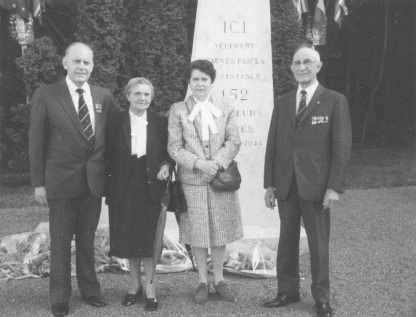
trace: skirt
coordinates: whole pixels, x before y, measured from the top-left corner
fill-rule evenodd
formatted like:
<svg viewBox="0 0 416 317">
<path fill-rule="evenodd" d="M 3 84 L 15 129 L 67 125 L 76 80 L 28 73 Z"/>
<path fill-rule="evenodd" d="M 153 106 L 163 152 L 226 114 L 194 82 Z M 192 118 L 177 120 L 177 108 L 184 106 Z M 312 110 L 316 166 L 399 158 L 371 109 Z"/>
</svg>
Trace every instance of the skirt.
<svg viewBox="0 0 416 317">
<path fill-rule="evenodd" d="M 124 195 L 124 199 L 117 203 L 109 203 L 110 241 L 110 250 L 109 255 L 121 258 L 141 258 L 152 257 L 157 225 L 161 209 L 160 205 L 154 203 L 151 199 L 147 181 L 147 170 L 146 155 L 138 158 L 134 154 L 130 161 L 130 170 L 127 191 Z"/>
<path fill-rule="evenodd" d="M 210 184 L 203 186 L 182 184 L 189 211 L 178 214 L 178 218 L 180 242 L 192 245 L 197 247 L 208 248 L 214 246 L 220 246 L 228 244 L 243 238 L 243 228 L 239 200 L 237 191 L 233 192 L 219 192 L 214 190 Z"/>
</svg>

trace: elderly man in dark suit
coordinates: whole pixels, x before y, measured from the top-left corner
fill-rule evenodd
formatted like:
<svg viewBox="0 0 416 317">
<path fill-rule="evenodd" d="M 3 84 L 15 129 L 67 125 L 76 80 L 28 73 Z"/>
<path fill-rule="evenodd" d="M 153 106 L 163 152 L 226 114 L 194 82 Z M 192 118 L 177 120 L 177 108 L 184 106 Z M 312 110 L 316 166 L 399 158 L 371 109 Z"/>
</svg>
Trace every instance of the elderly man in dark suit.
<svg viewBox="0 0 416 317">
<path fill-rule="evenodd" d="M 317 80 L 317 75 L 322 65 L 318 51 L 303 46 L 295 53 L 291 68 L 299 85 L 297 89 L 278 98 L 273 113 L 268 137 L 265 160 L 264 186 L 266 190 L 265 205 L 272 210 L 277 199 L 281 225 L 277 261 L 278 294 L 274 299 L 263 304 L 267 307 L 279 307 L 300 301 L 299 286 L 299 247 L 300 221 L 302 217 L 307 235 L 310 252 L 312 279 L 311 291 L 316 304 L 317 316 L 322 317 L 332 317 L 332 310 L 329 303 L 330 296 L 329 273 L 329 255 L 330 209 L 339 198 L 339 194 L 344 191 L 345 169 L 350 157 L 352 138 L 350 116 L 346 98 L 341 94 L 323 87 Z"/>
<path fill-rule="evenodd" d="M 93 68 L 93 51 L 88 45 L 76 41 L 67 48 L 62 64 L 67 71 L 66 78 L 54 84 L 37 88 L 31 103 L 31 109 L 29 143 L 29 150 L 32 184 L 35 188 L 35 197 L 36 201 L 49 207 L 50 236 L 51 240 L 50 269 L 50 297 L 52 304 L 52 313 L 56 316 L 65 316 L 70 312 L 68 303 L 71 293 L 71 241 L 75 235 L 76 249 L 76 272 L 79 289 L 84 300 L 90 305 L 97 307 L 105 306 L 106 302 L 101 294 L 99 282 L 96 277 L 94 261 L 94 238 L 100 215 L 105 173 L 104 161 L 105 129 L 107 116 L 117 109 L 110 91 L 87 83 Z"/>
</svg>

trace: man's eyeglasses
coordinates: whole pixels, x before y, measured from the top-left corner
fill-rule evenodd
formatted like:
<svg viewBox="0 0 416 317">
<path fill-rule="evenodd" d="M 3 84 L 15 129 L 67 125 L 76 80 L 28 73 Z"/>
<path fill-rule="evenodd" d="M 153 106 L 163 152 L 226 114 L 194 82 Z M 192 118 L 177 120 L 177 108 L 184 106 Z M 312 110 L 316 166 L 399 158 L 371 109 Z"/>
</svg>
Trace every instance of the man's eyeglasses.
<svg viewBox="0 0 416 317">
<path fill-rule="evenodd" d="M 295 61 L 291 63 L 292 67 L 297 68 L 299 68 L 302 64 L 307 68 L 311 67 L 314 63 L 319 62 L 317 61 L 313 61 L 308 59 L 306 60 L 302 61 L 304 62 L 299 61 Z"/>
</svg>

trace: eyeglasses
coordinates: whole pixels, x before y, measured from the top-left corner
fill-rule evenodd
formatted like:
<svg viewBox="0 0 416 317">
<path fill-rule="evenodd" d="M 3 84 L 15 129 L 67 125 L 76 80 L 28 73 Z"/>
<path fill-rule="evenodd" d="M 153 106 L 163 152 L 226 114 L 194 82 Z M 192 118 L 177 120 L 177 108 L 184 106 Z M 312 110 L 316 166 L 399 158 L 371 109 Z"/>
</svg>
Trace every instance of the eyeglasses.
<svg viewBox="0 0 416 317">
<path fill-rule="evenodd" d="M 302 61 L 304 62 L 299 61 L 295 61 L 291 63 L 292 67 L 297 68 L 299 68 L 302 64 L 307 68 L 311 67 L 313 63 L 320 62 L 318 61 L 313 61 L 308 59 L 306 60 Z"/>
</svg>

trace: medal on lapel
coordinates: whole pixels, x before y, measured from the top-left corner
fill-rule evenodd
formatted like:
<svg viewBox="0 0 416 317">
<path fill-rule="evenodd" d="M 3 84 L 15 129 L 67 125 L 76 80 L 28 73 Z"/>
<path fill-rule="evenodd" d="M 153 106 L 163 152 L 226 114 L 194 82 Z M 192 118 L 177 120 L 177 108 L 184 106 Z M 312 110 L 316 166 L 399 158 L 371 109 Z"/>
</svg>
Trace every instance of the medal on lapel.
<svg viewBox="0 0 416 317">
<path fill-rule="evenodd" d="M 94 103 L 94 108 L 97 113 L 102 113 L 102 104 L 100 103 L 96 103 L 95 105 Z"/>
</svg>

